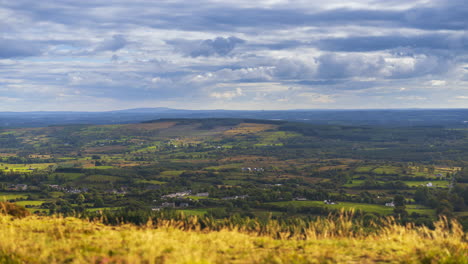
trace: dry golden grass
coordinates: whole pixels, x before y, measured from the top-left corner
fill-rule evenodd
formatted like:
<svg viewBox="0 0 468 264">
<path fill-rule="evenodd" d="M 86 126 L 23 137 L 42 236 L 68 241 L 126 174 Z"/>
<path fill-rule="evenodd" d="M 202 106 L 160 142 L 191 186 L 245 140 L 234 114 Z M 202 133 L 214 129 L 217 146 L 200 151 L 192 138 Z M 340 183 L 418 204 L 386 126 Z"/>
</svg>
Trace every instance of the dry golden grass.
<svg viewBox="0 0 468 264">
<path fill-rule="evenodd" d="M 162 221 L 156 225 L 149 223 L 142 228 L 133 225 L 107 226 L 97 222 L 90 222 L 74 218 L 46 217 L 30 216 L 16 220 L 9 216 L 0 215 L 0 263 L 173 263 L 373 263 L 377 262 L 392 263 L 468 263 L 467 258 L 468 251 L 466 237 L 457 223 L 450 223 L 443 219 L 437 223 L 435 231 L 420 227 L 396 225 L 391 219 L 378 233 L 369 234 L 360 229 L 355 228 L 349 218 L 345 216 L 335 221 L 327 219 L 312 223 L 297 236 L 292 232 L 283 231 L 273 223 L 256 231 L 233 227 L 227 227 L 216 231 L 200 230 L 199 226 L 176 221 Z"/>
</svg>

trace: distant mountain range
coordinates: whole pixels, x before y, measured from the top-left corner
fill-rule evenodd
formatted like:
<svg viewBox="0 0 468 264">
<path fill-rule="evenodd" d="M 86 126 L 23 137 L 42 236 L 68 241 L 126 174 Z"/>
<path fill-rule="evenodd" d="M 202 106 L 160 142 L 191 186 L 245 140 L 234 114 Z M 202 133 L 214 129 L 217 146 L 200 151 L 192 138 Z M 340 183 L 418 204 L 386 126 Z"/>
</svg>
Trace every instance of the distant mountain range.
<svg viewBox="0 0 468 264">
<path fill-rule="evenodd" d="M 114 124 L 135 123 L 164 118 L 243 118 L 292 121 L 310 123 L 336 125 L 353 125 L 408 126 L 435 126 L 468 127 L 468 109 L 408 109 L 386 110 L 196 110 L 174 109 L 162 107 L 155 108 L 141 108 L 99 112 L 44 111 L 26 112 L 0 112 L 0 127 L 4 128 L 19 127 L 35 127 L 55 125 L 88 124 Z"/>
</svg>

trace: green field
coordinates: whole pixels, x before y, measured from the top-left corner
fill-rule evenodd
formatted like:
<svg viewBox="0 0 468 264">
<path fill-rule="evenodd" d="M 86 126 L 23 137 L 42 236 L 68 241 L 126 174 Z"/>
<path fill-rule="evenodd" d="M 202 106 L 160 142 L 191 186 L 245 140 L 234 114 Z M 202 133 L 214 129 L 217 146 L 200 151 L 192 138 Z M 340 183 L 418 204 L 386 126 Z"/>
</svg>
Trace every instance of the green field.
<svg viewBox="0 0 468 264">
<path fill-rule="evenodd" d="M 134 182 L 136 183 L 151 184 L 155 185 L 159 185 L 166 184 L 166 182 L 164 182 L 156 180 L 138 180 Z"/>
<path fill-rule="evenodd" d="M 62 192 L 56 191 L 52 191 L 54 192 L 49 192 L 49 196 L 53 197 L 54 198 L 64 197 L 62 196 L 66 195 Z"/>
<path fill-rule="evenodd" d="M 21 206 L 28 206 L 26 205 L 33 206 L 38 206 L 42 205 L 42 204 L 47 201 L 41 200 L 29 200 L 25 201 L 18 201 L 14 203 Z"/>
<path fill-rule="evenodd" d="M 360 173 L 366 173 L 371 172 L 374 168 L 375 167 L 367 166 L 361 166 L 357 168 L 356 167 L 355 172 Z"/>
<path fill-rule="evenodd" d="M 7 172 L 11 171 L 16 172 L 29 173 L 34 171 L 35 170 L 42 170 L 55 165 L 54 163 L 47 163 L 27 164 L 11 164 L 3 163 L 1 164 L 0 165 L 0 170 Z"/>
<path fill-rule="evenodd" d="M 238 169 L 240 170 L 241 165 L 239 163 L 235 163 L 233 164 L 225 164 L 217 166 L 212 166 L 204 168 L 207 170 L 214 170 L 231 169 Z"/>
<path fill-rule="evenodd" d="M 433 183 L 433 187 L 439 187 L 446 188 L 449 186 L 450 182 L 448 181 L 442 180 L 444 181 L 403 181 L 405 184 L 411 187 L 414 187 L 425 186 L 429 183 Z"/>
<path fill-rule="evenodd" d="M 337 204 L 332 205 L 326 204 L 322 201 L 286 201 L 284 202 L 272 202 L 267 204 L 279 205 L 278 206 L 286 207 L 290 205 L 293 205 L 297 207 L 324 207 L 332 209 L 344 209 L 351 210 L 349 209 L 357 210 L 361 210 L 367 212 L 372 212 L 381 214 L 386 215 L 393 213 L 393 208 L 387 207 L 382 205 L 368 204 L 361 203 L 341 202 Z"/>
<path fill-rule="evenodd" d="M 183 215 L 190 216 L 204 216 L 208 211 L 204 209 L 181 209 L 176 211 L 185 214 Z"/>
<path fill-rule="evenodd" d="M 28 197 L 28 193 L 16 193 L 4 192 L 0 192 L 0 200 L 9 200 L 22 199 L 26 199 Z"/>
<path fill-rule="evenodd" d="M 85 174 L 79 173 L 54 173 L 49 175 L 49 180 L 55 180 L 57 178 L 61 179 L 62 177 L 65 180 L 75 180 L 83 176 Z"/>
<path fill-rule="evenodd" d="M 436 216 L 435 210 L 433 209 L 431 209 L 425 206 L 417 205 L 406 205 L 406 209 L 409 214 L 413 213 L 414 212 L 420 214 L 422 214 L 430 216 Z"/>
<path fill-rule="evenodd" d="M 382 205 L 370 204 L 361 203 L 343 202 L 333 205 L 326 204 L 322 201 L 289 201 L 285 202 L 272 202 L 267 204 L 280 205 L 278 206 L 286 207 L 289 205 L 293 205 L 297 207 L 324 207 L 332 209 L 361 210 L 367 212 L 378 213 L 384 215 L 388 215 L 393 213 L 393 208 Z M 418 205 L 406 205 L 406 208 L 409 213 L 415 212 L 421 214 L 432 216 L 435 214 L 435 210 L 424 206 Z"/>
<path fill-rule="evenodd" d="M 115 167 L 111 166 L 96 166 L 87 168 L 88 169 L 105 170 L 108 169 L 112 169 Z"/>
<path fill-rule="evenodd" d="M 178 176 L 185 171 L 181 170 L 167 170 L 169 171 L 164 171 L 160 173 L 160 176 L 165 177 L 174 177 Z"/>
<path fill-rule="evenodd" d="M 383 166 L 376 168 L 371 171 L 375 173 L 378 174 L 397 174 L 400 170 L 399 168 L 390 166 Z"/>
<path fill-rule="evenodd" d="M 366 180 L 352 180 L 352 182 L 351 183 L 347 183 L 342 186 L 344 187 L 357 187 L 362 185 L 365 181 Z"/>
<path fill-rule="evenodd" d="M 83 179 L 83 181 L 88 182 L 102 183 L 111 182 L 117 182 L 124 181 L 125 179 L 121 177 L 105 175 L 90 175 Z"/>
<path fill-rule="evenodd" d="M 95 208 L 86 208 L 86 211 L 93 212 L 108 210 L 117 210 L 123 208 L 121 207 L 99 207 Z"/>
</svg>

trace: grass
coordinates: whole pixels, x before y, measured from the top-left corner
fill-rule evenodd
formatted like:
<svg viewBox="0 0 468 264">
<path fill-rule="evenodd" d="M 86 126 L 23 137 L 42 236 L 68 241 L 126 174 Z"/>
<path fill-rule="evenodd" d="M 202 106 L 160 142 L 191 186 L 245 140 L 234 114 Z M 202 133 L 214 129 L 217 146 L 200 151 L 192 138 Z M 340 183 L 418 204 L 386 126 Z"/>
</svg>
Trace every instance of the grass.
<svg viewBox="0 0 468 264">
<path fill-rule="evenodd" d="M 61 197 L 65 195 L 63 192 L 53 191 L 55 192 L 49 192 L 48 194 L 50 197 L 57 198 Z"/>
<path fill-rule="evenodd" d="M 156 185 L 160 185 L 165 184 L 168 182 L 164 182 L 156 180 L 137 180 L 136 183 L 151 184 Z"/>
<path fill-rule="evenodd" d="M 342 186 L 345 187 L 357 187 L 362 185 L 365 181 L 366 180 L 357 180 L 353 179 L 351 183 L 347 183 Z"/>
<path fill-rule="evenodd" d="M 357 210 L 361 210 L 366 212 L 377 213 L 384 215 L 388 215 L 393 213 L 393 208 L 381 205 L 360 203 L 344 202 L 340 202 L 334 205 L 325 204 L 321 201 L 286 201 L 284 202 L 273 202 L 268 204 L 272 204 L 282 206 L 294 205 L 297 207 L 316 207 L 318 206 L 333 209 Z M 414 212 L 430 216 L 434 216 L 436 212 L 432 209 L 419 205 L 406 205 L 406 210 L 410 213 Z"/>
<path fill-rule="evenodd" d="M 238 169 L 239 171 L 241 170 L 240 167 L 241 165 L 237 163 L 233 163 L 235 164 L 225 164 L 217 166 L 212 166 L 204 168 L 207 170 L 214 170 L 231 169 Z"/>
<path fill-rule="evenodd" d="M 83 181 L 88 182 L 104 183 L 107 182 L 115 182 L 124 181 L 125 179 L 121 177 L 116 176 L 102 175 L 90 175 L 83 179 Z"/>
<path fill-rule="evenodd" d="M 100 170 L 111 169 L 115 168 L 112 166 L 93 166 L 95 167 L 90 167 L 85 169 L 93 169 Z"/>
<path fill-rule="evenodd" d="M 180 174 L 184 172 L 185 171 L 179 170 L 170 170 L 168 171 L 164 171 L 160 173 L 160 176 L 165 177 L 176 177 L 180 175 Z"/>
<path fill-rule="evenodd" d="M 332 209 L 344 209 L 348 210 L 352 209 L 359 210 L 357 209 L 367 212 L 372 212 L 381 214 L 386 215 L 393 213 L 393 208 L 387 207 L 382 205 L 368 204 L 360 203 L 344 202 L 340 202 L 337 204 L 332 205 L 330 204 L 326 204 L 322 201 L 286 201 L 284 202 L 273 202 L 268 204 L 272 204 L 285 207 L 289 205 L 293 205 L 299 207 L 324 207 Z"/>
<path fill-rule="evenodd" d="M 86 211 L 93 212 L 99 211 L 110 210 L 117 210 L 123 208 L 121 207 L 98 207 L 96 208 L 87 208 Z"/>
<path fill-rule="evenodd" d="M 360 173 L 364 173 L 371 172 L 374 168 L 375 167 L 367 166 L 361 166 L 357 168 L 356 167 L 355 172 Z"/>
<path fill-rule="evenodd" d="M 431 216 L 435 216 L 436 214 L 434 209 L 431 209 L 427 207 L 420 205 L 406 205 L 406 209 L 409 214 L 410 214 L 414 212 L 419 213 L 417 214 L 422 214 Z"/>
<path fill-rule="evenodd" d="M 373 170 L 372 171 L 377 174 L 397 174 L 400 170 L 399 168 L 391 166 L 382 166 L 377 168 L 376 168 Z"/>
<path fill-rule="evenodd" d="M 336 221 L 324 220 L 311 223 L 304 230 L 304 236 L 297 237 L 286 231 L 279 231 L 275 222 L 268 224 L 265 231 L 259 230 L 248 231 L 238 227 L 226 227 L 216 231 L 201 228 L 200 226 L 186 227 L 179 221 L 162 221 L 157 224 L 149 223 L 142 227 L 131 225 L 107 226 L 97 222 L 92 222 L 71 218 L 29 216 L 21 219 L 14 219 L 10 216 L 0 215 L 0 263 L 198 263 L 376 263 L 468 263 L 466 236 L 458 224 L 442 220 L 436 223 L 436 230 L 430 230 L 424 227 L 402 226 L 389 221 L 384 227 L 375 233 L 369 233 L 355 229 L 348 218 L 343 217 Z"/>
<path fill-rule="evenodd" d="M 32 206 L 38 206 L 42 205 L 45 201 L 41 200 L 29 200 L 27 201 L 19 201 L 15 202 L 16 205 L 25 206 L 29 205 Z"/>
<path fill-rule="evenodd" d="M 7 200 L 24 199 L 25 199 L 29 196 L 28 195 L 27 193 L 15 193 L 1 192 L 0 195 L 0 201 Z"/>
<path fill-rule="evenodd" d="M 223 184 L 230 185 L 239 185 L 245 183 L 246 183 L 246 181 L 240 180 L 223 180 Z"/>
<path fill-rule="evenodd" d="M 203 216 L 208 212 L 207 210 L 199 209 L 185 209 L 181 210 L 177 210 L 177 212 L 181 212 L 182 213 L 186 216 Z"/>
<path fill-rule="evenodd" d="M 449 181 L 443 180 L 441 181 L 403 181 L 405 184 L 411 187 L 416 187 L 425 185 L 429 183 L 432 183 L 434 187 L 440 187 L 447 188 L 450 183 Z"/>
<path fill-rule="evenodd" d="M 79 178 L 85 174 L 79 173 L 54 173 L 49 176 L 49 180 L 55 180 L 55 177 L 64 178 L 62 179 L 69 180 L 75 180 Z"/>
<path fill-rule="evenodd" d="M 34 170 L 42 170 L 47 168 L 51 165 L 55 165 L 54 163 L 50 163 L 24 164 L 12 164 L 2 163 L 0 167 L 0 170 L 7 172 L 11 171 L 16 172 L 20 172 L 25 173 L 30 172 Z"/>
</svg>

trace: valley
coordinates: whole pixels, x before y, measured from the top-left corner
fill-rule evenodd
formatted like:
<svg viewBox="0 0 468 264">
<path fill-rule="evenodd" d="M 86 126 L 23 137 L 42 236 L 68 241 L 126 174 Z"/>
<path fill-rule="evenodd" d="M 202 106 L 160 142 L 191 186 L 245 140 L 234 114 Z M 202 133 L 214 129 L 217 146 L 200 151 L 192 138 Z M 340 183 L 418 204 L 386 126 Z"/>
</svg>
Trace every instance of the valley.
<svg viewBox="0 0 468 264">
<path fill-rule="evenodd" d="M 43 215 L 57 214 L 66 215 L 90 215 L 101 213 L 127 215 L 129 211 L 140 211 L 152 214 L 169 214 L 208 216 L 216 218 L 239 217 L 286 219 L 295 218 L 312 219 L 342 210 L 354 210 L 359 217 L 371 219 L 394 215 L 406 222 L 429 225 L 441 215 L 456 218 L 467 227 L 468 173 L 466 168 L 468 157 L 468 130 L 457 128 L 431 127 L 391 127 L 320 125 L 270 120 L 209 118 L 205 119 L 164 119 L 134 124 L 106 125 L 74 125 L 33 128 L 5 129 L 0 131 L 0 195 L 3 199 L 25 207 L 32 213 Z"/>
</svg>

